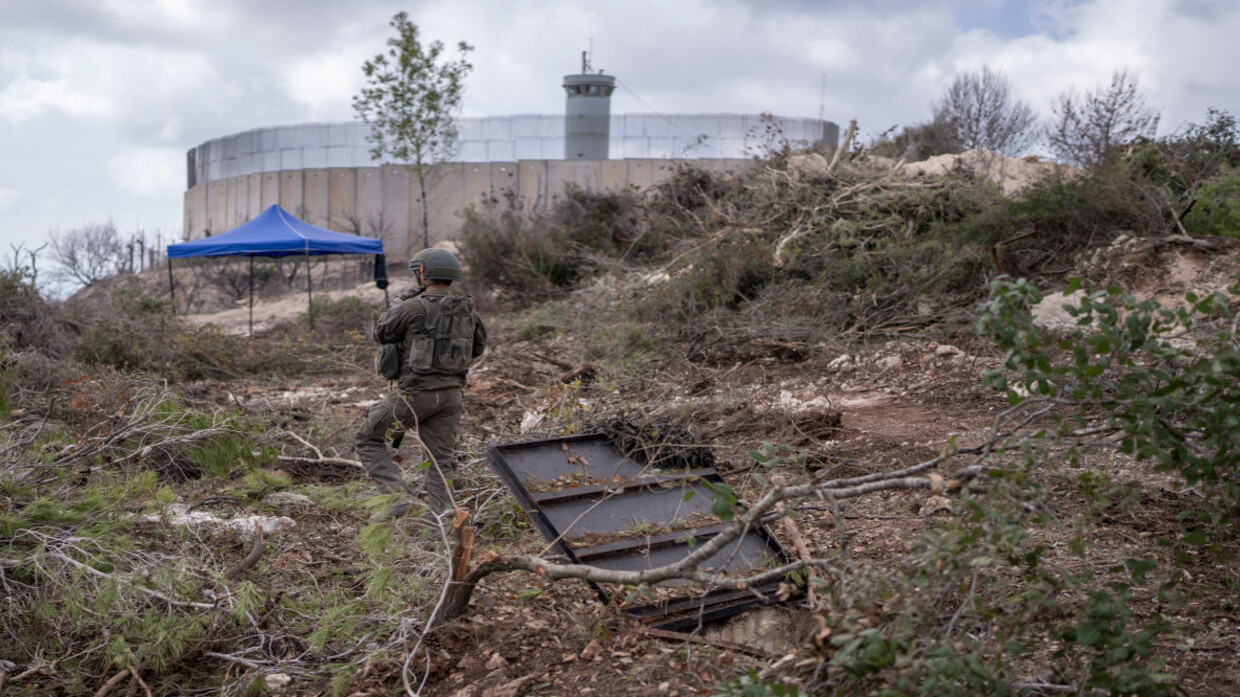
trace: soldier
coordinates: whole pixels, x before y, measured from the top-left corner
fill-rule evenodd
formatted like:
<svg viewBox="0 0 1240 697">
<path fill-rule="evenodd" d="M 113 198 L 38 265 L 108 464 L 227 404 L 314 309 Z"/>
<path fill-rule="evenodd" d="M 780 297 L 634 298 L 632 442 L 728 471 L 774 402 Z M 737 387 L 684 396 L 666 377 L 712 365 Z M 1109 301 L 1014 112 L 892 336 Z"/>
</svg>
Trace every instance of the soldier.
<svg viewBox="0 0 1240 697">
<path fill-rule="evenodd" d="M 385 375 L 397 383 L 386 396 L 370 408 L 365 419 L 354 435 L 354 448 L 381 493 L 414 494 L 414 490 L 391 460 L 386 437 L 392 429 L 416 433 L 430 462 L 424 485 L 429 513 L 443 515 L 454 510 L 450 484 L 454 473 L 454 453 L 463 406 L 462 391 L 471 362 L 484 352 L 488 335 L 470 296 L 453 293 L 451 284 L 463 275 L 460 261 L 447 250 L 431 248 L 417 253 L 408 264 L 422 289 L 415 293 L 397 297 L 402 301 L 381 315 L 373 336 L 381 346 L 377 364 L 386 356 L 397 357 L 399 367 Z M 406 514 L 413 504 L 406 500 L 393 505 L 381 518 L 388 519 Z"/>
</svg>

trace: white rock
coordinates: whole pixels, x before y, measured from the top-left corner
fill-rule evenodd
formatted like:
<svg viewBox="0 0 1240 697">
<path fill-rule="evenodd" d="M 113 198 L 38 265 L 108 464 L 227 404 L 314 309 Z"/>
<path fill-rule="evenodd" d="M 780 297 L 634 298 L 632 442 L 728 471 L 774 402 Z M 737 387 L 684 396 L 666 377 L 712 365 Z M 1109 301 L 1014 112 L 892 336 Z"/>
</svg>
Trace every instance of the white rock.
<svg viewBox="0 0 1240 697">
<path fill-rule="evenodd" d="M 827 174 L 828 162 L 822 155 L 814 153 L 789 156 L 788 162 L 789 168 L 802 177 L 811 179 L 825 177 Z"/>
<path fill-rule="evenodd" d="M 1079 305 L 1081 296 L 1085 292 L 1081 290 L 1066 296 L 1060 292 L 1048 293 L 1031 310 L 1033 322 L 1039 326 L 1052 331 L 1068 331 L 1078 326 L 1076 319 L 1064 309 L 1064 305 Z"/>
<path fill-rule="evenodd" d="M 296 528 L 296 522 L 289 517 L 249 516 L 225 520 L 207 512 L 195 511 L 189 513 L 186 504 L 175 504 L 170 506 L 165 516 L 155 515 L 143 516 L 139 519 L 148 522 L 160 522 L 166 519 L 171 525 L 198 528 L 223 528 L 234 530 L 243 540 L 252 538 L 256 525 L 260 527 L 265 535 Z"/>
<path fill-rule="evenodd" d="M 948 344 L 939 345 L 935 350 L 935 355 L 942 357 L 962 355 L 963 351 L 955 346 Z"/>
<path fill-rule="evenodd" d="M 538 427 L 543 421 L 545 414 L 531 410 L 525 412 L 520 424 L 520 432 L 525 433 Z"/>
<path fill-rule="evenodd" d="M 851 365 L 853 359 L 851 355 L 847 354 L 842 354 L 828 363 L 827 370 L 832 371 L 840 371 Z"/>
<path fill-rule="evenodd" d="M 889 370 L 901 366 L 903 362 L 902 356 L 898 355 L 892 355 L 880 358 L 876 361 L 876 365 L 883 370 Z"/>
<path fill-rule="evenodd" d="M 236 518 L 226 521 L 222 521 L 222 527 L 233 530 L 243 539 L 249 539 L 253 537 L 256 527 L 260 527 L 265 535 L 290 530 L 296 528 L 296 522 L 289 517 L 248 516 Z"/>
<path fill-rule="evenodd" d="M 273 505 L 283 507 L 307 507 L 313 505 L 313 501 L 307 496 L 290 492 L 274 492 L 263 498 L 264 502 Z"/>
<path fill-rule="evenodd" d="M 952 509 L 950 500 L 942 496 L 935 495 L 927 498 L 918 511 L 918 517 L 928 517 L 936 513 L 941 512 L 951 513 Z"/>
<path fill-rule="evenodd" d="M 267 688 L 271 690 L 275 690 L 289 685 L 292 681 L 292 677 L 286 674 L 280 673 L 272 673 L 265 676 L 264 681 Z"/>
</svg>

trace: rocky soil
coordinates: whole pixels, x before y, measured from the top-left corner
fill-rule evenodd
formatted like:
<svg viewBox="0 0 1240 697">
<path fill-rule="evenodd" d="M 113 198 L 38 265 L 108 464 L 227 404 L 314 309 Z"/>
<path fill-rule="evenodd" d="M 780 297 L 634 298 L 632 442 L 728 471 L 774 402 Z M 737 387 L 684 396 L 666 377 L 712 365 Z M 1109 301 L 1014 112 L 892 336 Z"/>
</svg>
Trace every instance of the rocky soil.
<svg viewBox="0 0 1240 697">
<path fill-rule="evenodd" d="M 962 444 L 978 442 L 1007 402 L 981 384 L 980 375 L 1000 362 L 985 342 L 968 334 L 933 343 L 912 338 L 842 351 L 824 346 L 789 346 L 754 340 L 711 363 L 670 357 L 639 375 L 616 375 L 569 389 L 559 380 L 565 367 L 585 361 L 583 337 L 561 334 L 521 341 L 511 315 L 490 314 L 493 346 L 474 370 L 466 394 L 461 493 L 470 506 L 493 506 L 506 495 L 484 457 L 486 446 L 562 433 L 567 425 L 640 407 L 644 420 L 682 423 L 711 446 L 743 498 L 759 495 L 755 484 L 742 475 L 751 464 L 746 453 L 763 442 L 788 444 L 806 456 L 777 475 L 792 481 L 824 468 L 857 473 L 917 462 L 936 455 L 953 435 Z M 584 582 L 548 582 L 522 573 L 488 578 L 474 598 L 472 613 L 436 634 L 424 695 L 466 697 L 536 695 L 711 695 L 719 682 L 796 655 L 816 629 L 806 601 L 744 617 L 689 637 L 655 637 L 599 604 Z M 1190 695 L 1240 695 L 1240 629 L 1236 621 L 1240 571 L 1204 556 L 1186 561 L 1185 573 L 1198 580 L 1191 597 L 1174 618 L 1177 640 L 1157 647 Z M 348 436 L 384 383 L 359 365 L 290 382 L 200 382 L 190 388 L 196 398 L 252 412 L 286 415 L 289 430 L 307 434 L 310 423 L 321 427 L 313 442 L 327 453 L 349 458 Z M 813 550 L 834 550 L 844 538 L 855 563 L 881 569 L 903 558 L 916 534 L 958 514 L 952 496 L 890 491 L 846 503 L 841 531 L 828 511 L 802 511 L 794 520 Z M 1237 270 L 1228 246 L 1176 239 L 1121 241 L 1091 259 L 1082 271 L 1096 279 L 1126 282 L 1130 289 L 1166 303 L 1195 287 L 1224 288 Z M 1099 522 L 1096 533 L 1115 556 L 1167 556 L 1155 540 L 1173 533 L 1177 514 L 1192 505 L 1196 494 L 1167 477 L 1118 456 L 1084 462 L 1051 464 L 1043 477 L 1070 482 L 1087 470 L 1101 471 L 1120 481 L 1135 482 L 1145 505 Z M 324 515 L 304 502 L 285 502 L 277 513 L 295 524 L 292 532 L 279 533 L 270 585 L 345 571 L 360 558 L 353 537 L 362 521 Z M 479 549 L 540 553 L 545 544 L 519 514 L 497 527 L 480 529 Z M 354 683 L 354 695 L 391 694 L 398 666 L 390 663 L 367 668 L 368 674 Z M 359 472 L 344 468 L 290 470 L 297 478 L 329 484 L 359 479 Z M 287 314 L 303 300 L 292 298 L 255 306 L 256 318 Z M 235 330 L 246 322 L 231 311 L 191 318 Z M 1046 539 L 1052 563 L 1073 563 L 1062 539 Z M 1137 615 L 1161 606 L 1153 589 L 1132 598 Z M 275 686 L 283 693 L 320 694 L 324 687 L 293 683 Z M 433 563 L 436 553 L 433 541 L 410 553 Z M 1052 506 L 1069 516 L 1075 503 L 1067 492 Z M 1040 308 L 1047 322 L 1055 322 L 1057 297 Z M 253 515 L 253 511 L 227 510 L 223 517 Z"/>
</svg>

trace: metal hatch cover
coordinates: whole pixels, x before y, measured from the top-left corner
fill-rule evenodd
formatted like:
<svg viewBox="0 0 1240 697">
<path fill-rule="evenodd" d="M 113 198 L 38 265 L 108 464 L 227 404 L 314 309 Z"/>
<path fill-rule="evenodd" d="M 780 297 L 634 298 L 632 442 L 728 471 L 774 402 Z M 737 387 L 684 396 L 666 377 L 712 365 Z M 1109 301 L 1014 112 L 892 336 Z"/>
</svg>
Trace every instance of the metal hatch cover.
<svg viewBox="0 0 1240 697">
<path fill-rule="evenodd" d="M 606 435 L 597 433 L 492 446 L 488 450 L 489 462 L 556 553 L 574 562 L 606 569 L 638 571 L 668 565 L 686 556 L 694 546 L 719 533 L 725 526 L 710 512 L 714 495 L 707 484 L 724 480 L 712 466 L 693 469 L 656 469 L 623 455 Z M 629 617 L 660 629 L 680 630 L 725 617 L 764 603 L 757 593 L 721 589 L 705 593 L 673 595 L 651 604 L 624 608 Z M 755 527 L 705 563 L 702 568 L 739 574 L 786 562 L 789 556 L 765 527 Z M 613 599 L 596 583 L 587 581 L 605 604 Z M 770 598 L 778 581 L 756 590 Z M 661 586 L 674 586 L 684 582 L 666 581 Z"/>
</svg>

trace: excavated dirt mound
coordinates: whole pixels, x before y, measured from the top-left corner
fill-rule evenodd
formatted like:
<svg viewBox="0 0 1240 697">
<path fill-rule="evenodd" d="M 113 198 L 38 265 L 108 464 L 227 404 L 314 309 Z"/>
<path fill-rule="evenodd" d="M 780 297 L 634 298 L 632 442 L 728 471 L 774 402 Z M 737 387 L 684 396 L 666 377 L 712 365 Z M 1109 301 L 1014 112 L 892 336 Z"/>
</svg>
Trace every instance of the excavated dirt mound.
<svg viewBox="0 0 1240 697">
<path fill-rule="evenodd" d="M 899 170 L 899 176 L 912 179 L 931 177 L 963 172 L 998 183 L 1006 196 L 1016 194 L 1041 181 L 1058 176 L 1075 176 L 1080 171 L 1067 166 L 1041 160 L 1035 156 L 1010 158 L 989 150 L 975 149 L 958 154 L 937 155 L 924 161 L 906 164 Z"/>
<path fill-rule="evenodd" d="M 1078 274 L 1102 288 L 1115 283 L 1141 301 L 1153 300 L 1164 308 L 1170 309 L 1184 304 L 1186 294 L 1192 292 L 1202 295 L 1226 291 L 1236 280 L 1238 266 L 1235 254 L 1240 247 L 1240 241 L 1221 238 L 1193 238 L 1181 235 L 1153 238 L 1136 238 L 1121 233 L 1111 245 L 1093 250 L 1079 267 Z M 1035 320 L 1048 328 L 1069 328 L 1075 326 L 1075 319 L 1062 308 L 1073 300 L 1059 291 L 1046 294 L 1034 310 Z"/>
</svg>

